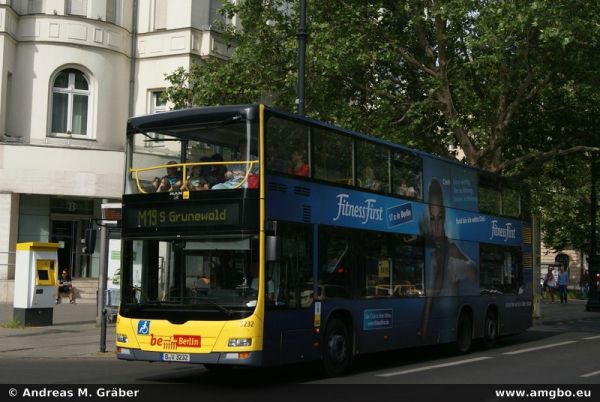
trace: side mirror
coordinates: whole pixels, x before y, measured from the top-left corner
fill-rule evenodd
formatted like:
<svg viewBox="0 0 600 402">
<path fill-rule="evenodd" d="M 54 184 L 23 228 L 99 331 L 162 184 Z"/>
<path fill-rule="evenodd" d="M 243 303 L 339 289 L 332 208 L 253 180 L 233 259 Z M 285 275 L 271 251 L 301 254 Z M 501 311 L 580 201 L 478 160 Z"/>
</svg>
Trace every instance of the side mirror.
<svg viewBox="0 0 600 402">
<path fill-rule="evenodd" d="M 275 262 L 280 260 L 281 246 L 281 238 L 278 236 L 266 236 L 266 260 L 269 262 Z"/>
<path fill-rule="evenodd" d="M 83 248 L 82 252 L 85 254 L 93 254 L 95 250 L 97 231 L 94 229 L 86 229 L 85 231 Z"/>
</svg>

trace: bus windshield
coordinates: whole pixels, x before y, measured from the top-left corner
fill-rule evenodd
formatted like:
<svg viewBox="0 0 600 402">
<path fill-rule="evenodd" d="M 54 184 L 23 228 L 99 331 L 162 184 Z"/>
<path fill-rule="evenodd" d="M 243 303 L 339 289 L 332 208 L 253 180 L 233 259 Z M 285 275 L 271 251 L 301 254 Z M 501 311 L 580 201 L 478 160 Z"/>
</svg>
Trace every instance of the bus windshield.
<svg viewBox="0 0 600 402">
<path fill-rule="evenodd" d="M 184 127 L 164 126 L 148 131 L 137 130 L 128 134 L 128 147 L 127 160 L 128 172 L 125 193 L 130 194 L 186 191 L 197 191 L 215 189 L 258 188 L 258 140 L 252 132 L 252 125 L 248 120 L 241 119 L 228 120 L 208 125 L 204 122 L 193 123 Z"/>
<path fill-rule="evenodd" d="M 247 235 L 232 237 L 211 237 L 200 240 L 129 240 L 125 242 L 125 257 L 123 263 L 123 272 L 131 290 L 125 293 L 122 300 L 123 305 L 140 311 L 147 307 L 155 309 L 164 307 L 166 311 L 174 306 L 178 308 L 184 307 L 190 310 L 209 311 L 230 315 L 242 311 L 252 311 L 257 299 L 257 289 L 253 288 L 253 275 L 252 264 L 257 264 L 257 255 L 252 250 L 251 244 L 256 244 L 256 237 Z"/>
</svg>

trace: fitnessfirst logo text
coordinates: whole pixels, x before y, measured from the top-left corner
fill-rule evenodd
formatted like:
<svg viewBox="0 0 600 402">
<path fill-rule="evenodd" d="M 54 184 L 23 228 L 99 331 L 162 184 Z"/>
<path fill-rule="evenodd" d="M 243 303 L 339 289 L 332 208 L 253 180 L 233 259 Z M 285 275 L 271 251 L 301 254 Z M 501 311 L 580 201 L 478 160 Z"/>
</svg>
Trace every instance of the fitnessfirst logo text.
<svg viewBox="0 0 600 402">
<path fill-rule="evenodd" d="M 337 221 L 342 217 L 348 217 L 360 219 L 362 224 L 366 224 L 370 221 L 383 221 L 383 207 L 374 207 L 377 201 L 374 199 L 369 199 L 365 200 L 363 205 L 351 204 L 349 201 L 349 194 L 338 194 L 337 197 L 338 211 L 337 216 L 332 220 Z"/>
<path fill-rule="evenodd" d="M 513 229 L 511 223 L 506 223 L 505 227 L 498 227 L 498 220 L 494 220 L 490 223 L 492 223 L 492 231 L 490 239 L 491 240 L 495 238 L 503 238 L 505 242 L 509 239 L 516 239 L 516 229 Z"/>
</svg>

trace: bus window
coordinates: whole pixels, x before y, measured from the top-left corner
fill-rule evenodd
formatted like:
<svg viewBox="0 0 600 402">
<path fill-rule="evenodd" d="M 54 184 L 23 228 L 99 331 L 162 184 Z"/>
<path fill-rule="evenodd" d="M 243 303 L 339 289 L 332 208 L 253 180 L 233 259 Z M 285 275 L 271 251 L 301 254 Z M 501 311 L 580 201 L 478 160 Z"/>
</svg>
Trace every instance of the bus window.
<svg viewBox="0 0 600 402">
<path fill-rule="evenodd" d="M 343 135 L 322 129 L 315 129 L 312 137 L 313 145 L 313 177 L 339 184 L 353 185 L 352 167 L 353 163 L 352 158 L 352 142 L 351 138 Z"/>
<path fill-rule="evenodd" d="M 522 253 L 521 248 L 517 247 L 492 245 L 490 244 L 480 244 L 480 290 L 482 294 L 490 293 L 493 294 L 507 293 L 512 294 L 517 294 L 522 284 Z"/>
<path fill-rule="evenodd" d="M 330 298 L 351 298 L 354 267 L 350 255 L 350 239 L 344 232 L 339 229 L 322 228 L 319 234 L 319 250 L 318 293 L 317 297 L 321 299 Z"/>
<path fill-rule="evenodd" d="M 502 195 L 500 190 L 497 186 L 489 185 L 480 182 L 479 187 L 479 211 L 487 213 L 497 215 L 501 215 L 501 211 Z"/>
<path fill-rule="evenodd" d="M 365 141 L 357 141 L 355 150 L 356 158 L 356 177 L 357 175 L 356 185 L 362 188 L 370 190 L 387 192 L 389 187 L 389 153 L 386 147 Z"/>
<path fill-rule="evenodd" d="M 424 295 L 424 247 L 422 239 L 414 236 L 398 235 L 394 243 L 393 268 L 394 296 L 402 297 L 411 297 Z"/>
<path fill-rule="evenodd" d="M 411 297 L 423 295 L 424 259 L 424 251 L 422 239 L 414 236 L 402 235 L 369 233 L 367 241 L 363 241 L 362 253 L 366 256 L 363 261 L 366 281 L 364 294 L 367 298 L 378 297 Z"/>
<path fill-rule="evenodd" d="M 249 156 L 258 155 L 258 143 L 255 134 L 249 131 L 249 123 L 240 119 L 219 125 L 187 125 L 164 128 L 162 132 L 151 133 L 139 132 L 132 133 L 128 137 L 128 151 L 127 158 L 128 174 L 126 184 L 126 194 L 156 192 L 164 178 L 172 174 L 167 171 L 167 164 L 175 164 L 176 175 L 182 179 L 187 179 L 190 175 L 193 164 L 207 161 L 220 162 L 210 166 L 215 170 L 224 169 L 226 161 L 232 164 L 241 160 L 247 160 Z M 247 144 L 248 155 L 238 155 L 241 143 Z M 170 187 L 168 191 L 186 190 L 180 186 L 176 188 Z M 165 182 L 161 188 L 166 187 Z M 221 183 L 226 179 L 221 178 Z"/>
<path fill-rule="evenodd" d="M 505 186 L 502 191 L 502 211 L 504 215 L 510 217 L 517 218 L 521 216 L 521 211 L 520 194 L 517 189 Z"/>
<path fill-rule="evenodd" d="M 391 297 L 393 294 L 394 286 L 392 274 L 392 262 L 389 256 L 389 244 L 388 239 L 389 235 L 372 233 L 367 238 L 361 251 L 362 257 L 360 257 L 366 276 L 366 296 L 371 297 Z"/>
<path fill-rule="evenodd" d="M 251 252 L 250 237 L 240 237 L 179 241 L 169 241 L 135 240 L 126 242 L 126 257 L 123 262 L 125 271 L 131 273 L 124 286 L 127 288 L 123 302 L 139 304 L 160 302 L 173 304 L 194 305 L 210 303 L 239 307 L 249 307 L 248 302 L 252 297 L 249 291 L 250 271 L 250 264 L 258 261 L 257 256 Z"/>
<path fill-rule="evenodd" d="M 270 117 L 267 122 L 266 129 L 266 166 L 269 170 L 281 173 L 286 173 L 305 177 L 310 176 L 310 170 L 308 164 L 308 157 L 309 153 L 308 144 L 309 128 L 298 123 L 280 118 Z"/>
<path fill-rule="evenodd" d="M 391 159 L 392 190 L 394 194 L 409 198 L 422 199 L 422 174 L 421 159 L 418 157 L 407 153 L 395 151 L 397 152 L 392 152 Z"/>
<path fill-rule="evenodd" d="M 307 308 L 311 306 L 314 299 L 313 292 L 312 249 L 312 227 L 307 225 L 279 222 L 278 229 L 278 235 L 281 239 L 282 255 L 284 256 L 280 261 L 267 263 L 267 278 L 273 281 L 275 285 L 275 302 L 273 306 L 277 308 Z"/>
</svg>

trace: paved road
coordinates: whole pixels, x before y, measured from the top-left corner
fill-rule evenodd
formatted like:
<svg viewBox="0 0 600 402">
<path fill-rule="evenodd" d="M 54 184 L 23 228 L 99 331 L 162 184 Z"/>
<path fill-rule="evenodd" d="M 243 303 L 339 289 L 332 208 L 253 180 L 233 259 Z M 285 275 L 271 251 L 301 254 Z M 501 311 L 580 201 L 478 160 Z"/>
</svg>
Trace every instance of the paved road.
<svg viewBox="0 0 600 402">
<path fill-rule="evenodd" d="M 99 328 L 95 326 L 93 311 L 84 312 L 85 307 L 68 305 L 62 306 L 56 316 L 58 323 L 51 327 L 19 329 L 0 328 L 0 364 L 1 382 L 7 384 L 46 383 L 97 384 L 101 383 L 114 384 L 189 384 L 215 387 L 221 385 L 228 388 L 231 384 L 250 385 L 262 384 L 267 387 L 296 384 L 536 384 L 600 384 L 600 313 L 585 312 L 583 303 L 576 301 L 566 306 L 556 305 L 543 305 L 542 316 L 529 331 L 517 336 L 501 339 L 497 348 L 489 350 L 476 350 L 466 356 L 454 356 L 441 347 L 429 347 L 358 357 L 353 370 L 348 376 L 332 379 L 320 378 L 315 364 L 262 370 L 234 370 L 225 376 L 220 376 L 205 370 L 202 366 L 116 361 L 112 353 L 98 354 Z M 113 349 L 114 335 L 109 327 L 109 350 Z"/>
</svg>

